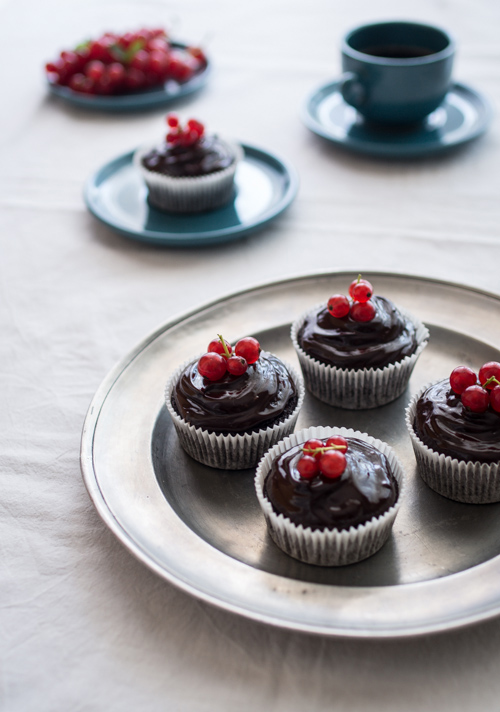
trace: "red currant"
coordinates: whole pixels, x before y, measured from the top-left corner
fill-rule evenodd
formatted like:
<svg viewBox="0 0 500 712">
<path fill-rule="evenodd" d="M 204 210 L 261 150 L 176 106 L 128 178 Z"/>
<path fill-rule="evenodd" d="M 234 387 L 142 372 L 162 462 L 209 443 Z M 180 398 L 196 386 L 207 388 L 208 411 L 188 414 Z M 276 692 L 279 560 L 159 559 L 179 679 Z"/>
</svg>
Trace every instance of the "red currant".
<svg viewBox="0 0 500 712">
<path fill-rule="evenodd" d="M 125 80 L 126 85 L 129 89 L 134 90 L 143 88 L 145 85 L 145 74 L 140 70 L 130 66 L 127 70 Z"/>
<path fill-rule="evenodd" d="M 461 395 L 461 400 L 464 406 L 468 407 L 473 412 L 478 413 L 482 413 L 487 410 L 489 402 L 489 393 L 482 386 L 476 385 L 472 385 L 465 389 Z"/>
<path fill-rule="evenodd" d="M 261 351 L 259 342 L 254 337 L 244 337 L 236 343 L 234 351 L 237 356 L 241 356 L 246 359 L 246 360 L 249 365 L 255 363 L 258 359 Z"/>
<path fill-rule="evenodd" d="M 366 322 L 370 321 L 375 317 L 376 311 L 372 301 L 367 301 L 365 302 L 356 302 L 352 305 L 350 313 L 351 318 L 355 321 L 360 322 Z"/>
<path fill-rule="evenodd" d="M 86 82 L 89 81 L 87 77 L 80 73 L 75 73 L 69 80 L 69 87 L 75 91 L 85 92 Z"/>
<path fill-rule="evenodd" d="M 453 370 L 450 376 L 450 385 L 452 389 L 456 394 L 461 395 L 465 389 L 476 384 L 477 382 L 477 376 L 473 370 L 465 366 L 459 366 Z"/>
<path fill-rule="evenodd" d="M 108 67 L 108 74 L 111 81 L 114 86 L 115 87 L 119 86 L 124 80 L 126 71 L 124 66 L 119 62 L 112 62 Z"/>
<path fill-rule="evenodd" d="M 230 374 L 237 376 L 243 375 L 247 371 L 248 367 L 247 361 L 242 357 L 236 356 L 232 356 L 227 359 L 227 369 Z"/>
<path fill-rule="evenodd" d="M 223 377 L 226 372 L 227 366 L 227 360 L 219 354 L 210 351 L 201 357 L 198 362 L 198 370 L 201 375 L 209 380 L 214 381 L 218 380 Z"/>
<path fill-rule="evenodd" d="M 333 317 L 338 318 L 346 317 L 349 313 L 350 307 L 350 303 L 348 299 L 345 295 L 335 294 L 328 300 L 327 307 L 329 312 Z"/>
<path fill-rule="evenodd" d="M 355 302 L 364 303 L 369 301 L 373 294 L 373 288 L 370 282 L 366 280 L 361 278 L 360 274 L 357 279 L 352 282 L 349 288 L 349 294 Z"/>
<path fill-rule="evenodd" d="M 346 439 L 344 437 L 340 436 L 333 436 L 329 438 L 328 438 L 326 442 L 326 446 L 329 447 L 334 446 L 346 448 L 342 452 L 346 452 L 348 448 L 348 444 Z"/>
<path fill-rule="evenodd" d="M 130 66 L 143 71 L 148 70 L 149 66 L 150 57 L 148 52 L 142 49 L 139 49 L 132 58 L 130 62 Z"/>
<path fill-rule="evenodd" d="M 324 476 L 330 479 L 335 479 L 341 476 L 346 467 L 346 456 L 339 450 L 331 450 L 324 453 L 319 460 L 319 469 Z"/>
<path fill-rule="evenodd" d="M 495 412 L 500 413 L 500 385 L 496 385 L 490 392 L 490 404 L 492 408 Z"/>
<path fill-rule="evenodd" d="M 303 479 L 310 479 L 316 475 L 319 471 L 319 466 L 317 461 L 315 458 L 308 455 L 303 455 L 299 460 L 296 466 L 298 471 L 300 475 Z"/>
<path fill-rule="evenodd" d="M 494 388 L 498 384 L 493 381 L 489 384 L 485 385 L 488 380 L 493 377 L 500 383 L 500 363 L 491 361 L 483 365 L 479 371 L 479 381 L 485 388 L 490 389 Z"/>
<path fill-rule="evenodd" d="M 322 440 L 316 439 L 309 439 L 302 447 L 303 451 L 306 455 L 314 457 L 319 458 L 322 452 L 320 452 L 313 454 L 315 450 L 318 450 L 318 448 L 324 448 L 324 444 Z"/>
<path fill-rule="evenodd" d="M 232 348 L 230 344 L 223 339 L 220 335 L 219 338 L 213 340 L 209 343 L 208 348 L 208 352 L 214 352 L 220 354 L 226 358 L 228 358 L 232 353 Z M 225 343 L 226 349 L 223 347 Z M 225 352 L 227 348 L 228 353 Z"/>
</svg>

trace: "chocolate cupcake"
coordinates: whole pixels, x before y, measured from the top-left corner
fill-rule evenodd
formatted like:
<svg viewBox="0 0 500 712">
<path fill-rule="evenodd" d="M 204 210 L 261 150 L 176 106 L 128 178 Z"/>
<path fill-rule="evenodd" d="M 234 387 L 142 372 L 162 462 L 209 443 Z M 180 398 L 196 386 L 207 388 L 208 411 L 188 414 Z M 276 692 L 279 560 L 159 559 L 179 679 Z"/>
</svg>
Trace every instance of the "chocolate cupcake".
<svg viewBox="0 0 500 712">
<path fill-rule="evenodd" d="M 449 379 L 443 379 L 426 386 L 415 395 L 407 409 L 406 420 L 417 462 L 418 471 L 423 480 L 434 490 L 444 496 L 460 502 L 480 504 L 500 501 L 500 385 L 496 384 L 497 390 L 477 384 L 475 372 L 460 366 Z M 464 381 L 455 380 L 457 371 L 471 373 L 469 384 L 462 388 Z M 500 363 L 496 365 L 500 377 Z"/>
<path fill-rule="evenodd" d="M 324 566 L 338 566 L 358 562 L 376 553 L 387 540 L 402 499 L 404 487 L 404 475 L 402 467 L 393 450 L 386 444 L 363 433 L 346 428 L 313 427 L 285 438 L 264 455 L 258 467 L 255 479 L 256 493 L 265 516 L 270 534 L 276 544 L 287 554 L 306 563 Z"/>
<path fill-rule="evenodd" d="M 351 300 L 343 295 L 333 295 L 328 302 L 315 306 L 292 324 L 291 337 L 299 358 L 306 386 L 317 398 L 331 405 L 349 409 L 372 408 L 383 405 L 399 397 L 405 389 L 419 355 L 427 344 L 429 333 L 426 327 L 417 319 L 406 311 L 397 307 L 388 299 L 381 296 L 374 296 L 370 283 L 359 278 L 350 285 Z M 357 301 L 365 296 L 364 301 Z"/>
<path fill-rule="evenodd" d="M 273 444 L 293 431 L 304 396 L 304 388 L 300 376 L 273 354 L 260 350 L 258 342 L 250 337 L 242 339 L 235 345 L 234 354 L 230 345 L 220 337 L 210 343 L 208 353 L 181 366 L 170 378 L 166 388 L 166 403 L 182 446 L 194 459 L 212 467 L 224 469 L 245 469 L 256 465 L 263 453 Z"/>
<path fill-rule="evenodd" d="M 241 147 L 223 140 L 214 135 L 206 134 L 204 126 L 196 120 L 190 119 L 183 129 L 177 117 L 171 114 L 167 118 L 169 131 L 163 144 L 139 149 L 134 156 L 134 163 L 146 182 L 149 190 L 148 200 L 151 205 L 161 210 L 176 213 L 197 213 L 221 207 L 230 201 L 234 193 L 234 178 L 238 162 L 244 156 Z"/>
</svg>

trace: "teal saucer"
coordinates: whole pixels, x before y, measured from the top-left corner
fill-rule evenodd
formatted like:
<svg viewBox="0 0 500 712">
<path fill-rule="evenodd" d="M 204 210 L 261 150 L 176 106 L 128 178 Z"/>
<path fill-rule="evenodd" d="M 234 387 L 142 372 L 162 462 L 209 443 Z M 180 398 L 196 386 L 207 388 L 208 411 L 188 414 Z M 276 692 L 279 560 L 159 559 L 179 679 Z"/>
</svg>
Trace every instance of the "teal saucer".
<svg viewBox="0 0 500 712">
<path fill-rule="evenodd" d="M 84 198 L 90 212 L 102 222 L 126 237 L 157 245 L 186 247 L 216 244 L 237 239 L 264 226 L 279 215 L 294 199 L 298 186 L 298 178 L 294 169 L 277 156 L 258 148 L 242 144 L 244 156 L 236 171 L 234 196 L 231 202 L 219 209 L 198 214 L 174 214 L 160 211 L 150 206 L 147 199 L 147 186 L 133 164 L 134 151 L 125 154 L 104 165 L 87 181 L 84 192 Z"/>
<path fill-rule="evenodd" d="M 453 83 L 443 103 L 421 123 L 398 127 L 386 127 L 369 123 L 353 108 L 345 102 L 340 92 L 340 81 L 332 81 L 316 89 L 306 101 L 302 117 L 306 126 L 316 134 L 347 149 L 361 153 L 383 157 L 399 157 L 404 158 L 436 154 L 460 146 L 480 136 L 489 126 L 492 116 L 492 111 L 488 101 L 480 94 L 466 85 L 459 83 Z"/>
<path fill-rule="evenodd" d="M 211 72 L 211 65 L 208 61 L 206 66 L 200 71 L 193 75 L 188 81 L 181 83 L 171 79 L 159 87 L 122 95 L 91 95 L 78 92 L 67 87 L 48 82 L 48 86 L 50 93 L 69 104 L 80 108 L 117 113 L 152 110 L 170 104 L 199 90 L 205 85 Z M 172 46 L 176 48 L 184 48 L 188 45 L 177 42 L 172 42 Z"/>
</svg>

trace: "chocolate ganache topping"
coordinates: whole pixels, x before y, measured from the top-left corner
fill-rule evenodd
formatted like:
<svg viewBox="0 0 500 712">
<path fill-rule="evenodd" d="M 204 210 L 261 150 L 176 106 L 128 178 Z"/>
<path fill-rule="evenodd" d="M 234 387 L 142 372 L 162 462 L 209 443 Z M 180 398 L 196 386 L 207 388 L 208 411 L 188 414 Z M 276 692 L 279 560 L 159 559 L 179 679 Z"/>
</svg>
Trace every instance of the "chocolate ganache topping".
<svg viewBox="0 0 500 712">
<path fill-rule="evenodd" d="M 461 397 L 452 391 L 447 378 L 427 388 L 417 401 L 414 430 L 423 443 L 433 450 L 460 460 L 485 463 L 500 462 L 500 414 L 489 408 L 483 413 L 474 413 L 462 404 Z"/>
<path fill-rule="evenodd" d="M 217 381 L 210 381 L 199 374 L 196 361 L 189 365 L 181 375 L 172 393 L 172 406 L 184 420 L 195 426 L 211 431 L 228 434 L 255 431 L 271 426 L 284 419 L 293 412 L 297 404 L 298 394 L 292 378 L 286 367 L 278 357 L 263 351 L 256 362 L 250 365 L 245 373 L 239 376 L 232 375 L 228 372 Z"/>
<path fill-rule="evenodd" d="M 207 175 L 225 169 L 233 163 L 234 157 L 228 145 L 213 135 L 204 136 L 191 145 L 187 146 L 166 143 L 151 150 L 142 158 L 142 164 L 148 170 L 173 177 L 193 177 Z"/>
<path fill-rule="evenodd" d="M 404 316 L 390 300 L 380 296 L 373 296 L 372 300 L 376 313 L 372 320 L 364 322 L 355 321 L 350 315 L 340 318 L 332 317 L 326 306 L 320 310 L 307 316 L 297 335 L 298 343 L 307 354 L 323 363 L 342 368 L 356 369 L 371 368 L 380 368 L 399 361 L 415 352 L 417 345 L 416 329 L 413 323 Z"/>
<path fill-rule="evenodd" d="M 310 479 L 302 479 L 296 467 L 302 453 L 301 446 L 296 446 L 278 457 L 274 462 L 264 484 L 264 493 L 276 512 L 282 514 L 296 524 L 313 529 L 348 529 L 352 526 L 357 526 L 383 514 L 394 505 L 398 497 L 398 486 L 385 455 L 371 445 L 356 438 L 347 438 L 348 448 L 346 454 L 346 468 L 339 479 L 330 479 L 320 474 Z"/>
</svg>

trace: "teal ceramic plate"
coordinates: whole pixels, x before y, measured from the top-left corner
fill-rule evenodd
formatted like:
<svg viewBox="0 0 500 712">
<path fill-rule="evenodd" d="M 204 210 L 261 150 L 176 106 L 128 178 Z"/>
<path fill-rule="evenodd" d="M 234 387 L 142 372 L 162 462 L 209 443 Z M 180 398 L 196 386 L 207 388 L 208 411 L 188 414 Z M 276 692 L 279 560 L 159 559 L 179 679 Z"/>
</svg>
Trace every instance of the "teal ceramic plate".
<svg viewBox="0 0 500 712">
<path fill-rule="evenodd" d="M 339 89 L 340 81 L 334 81 L 317 88 L 307 100 L 303 112 L 303 120 L 307 127 L 316 134 L 332 142 L 354 151 L 382 157 L 411 157 L 434 154 L 454 148 L 480 136 L 487 129 L 492 117 L 492 112 L 488 101 L 479 93 L 463 84 L 455 83 L 451 87 L 443 104 L 430 114 L 424 122 L 406 127 L 381 127 L 365 122 L 355 109 L 345 103 Z"/>
<path fill-rule="evenodd" d="M 48 82 L 49 91 L 69 104 L 82 108 L 93 110 L 122 113 L 123 112 L 143 111 L 162 107 L 201 89 L 206 83 L 211 70 L 211 65 L 209 60 L 204 69 L 197 73 L 189 80 L 182 84 L 172 80 L 167 81 L 164 85 L 158 88 L 123 95 L 107 96 L 88 95 L 74 91 L 68 87 L 61 86 Z M 172 46 L 178 48 L 186 48 L 186 44 L 173 42 Z"/>
<path fill-rule="evenodd" d="M 126 236 L 140 241 L 169 246 L 196 246 L 214 244 L 237 239 L 265 225 L 281 213 L 292 202 L 298 187 L 298 178 L 293 168 L 278 157 L 258 148 L 242 144 L 244 156 L 236 171 L 234 198 L 229 204 L 216 210 L 194 215 L 169 214 L 150 207 L 147 200 L 147 188 L 142 178 L 133 165 L 133 151 L 117 158 L 100 168 L 86 183 L 84 195 L 87 206 L 92 214 L 102 222 Z"/>
</svg>

